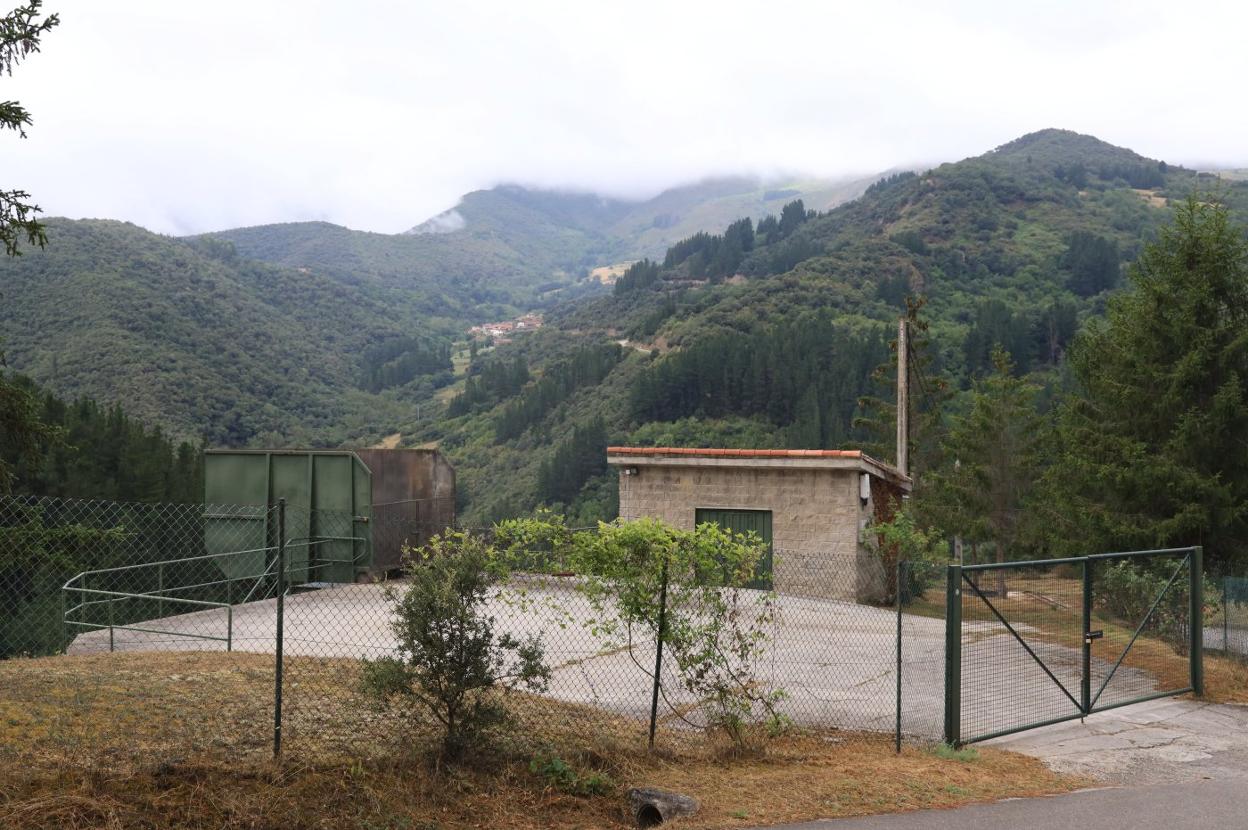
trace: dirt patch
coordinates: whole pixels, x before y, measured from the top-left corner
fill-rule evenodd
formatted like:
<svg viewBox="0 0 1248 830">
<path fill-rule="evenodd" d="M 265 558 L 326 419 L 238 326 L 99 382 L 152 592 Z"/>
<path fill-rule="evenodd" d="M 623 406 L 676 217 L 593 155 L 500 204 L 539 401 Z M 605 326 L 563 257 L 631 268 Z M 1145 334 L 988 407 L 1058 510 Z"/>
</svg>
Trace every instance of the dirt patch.
<svg viewBox="0 0 1248 830">
<path fill-rule="evenodd" d="M 703 802 L 702 812 L 682 827 L 712 828 L 948 806 L 1000 798 L 1068 791 L 1086 782 L 1049 771 L 1036 759 L 986 748 L 970 759 L 944 758 L 916 746 L 895 755 L 886 738 L 843 732 L 805 732 L 771 740 L 762 755 L 743 758 L 725 755 L 724 747 L 693 732 L 661 729 L 656 754 L 645 751 L 644 724 L 584 707 L 518 696 L 511 700 L 520 725 L 488 760 L 457 769 L 434 771 L 420 754 L 432 734 L 422 726 L 408 732 L 403 711 L 373 707 L 359 695 L 357 661 L 292 659 L 286 682 L 287 753 L 280 764 L 271 760 L 272 659 L 263 655 L 180 652 L 43 658 L 0 662 L 0 827 L 9 828 L 435 828 L 560 828 L 629 826 L 621 809 L 628 786 L 657 785 L 688 793 Z M 610 782 L 603 794 L 587 797 L 564 793 L 529 767 L 535 753 L 562 758 L 574 769 L 597 772 Z"/>
<path fill-rule="evenodd" d="M 401 433 L 397 432 L 386 436 L 379 442 L 371 447 L 373 449 L 397 449 L 401 440 Z"/>
<path fill-rule="evenodd" d="M 1132 190 L 1143 200 L 1152 207 L 1159 208 L 1165 208 L 1168 204 L 1168 200 L 1156 190 L 1142 189 L 1133 188 Z"/>
</svg>

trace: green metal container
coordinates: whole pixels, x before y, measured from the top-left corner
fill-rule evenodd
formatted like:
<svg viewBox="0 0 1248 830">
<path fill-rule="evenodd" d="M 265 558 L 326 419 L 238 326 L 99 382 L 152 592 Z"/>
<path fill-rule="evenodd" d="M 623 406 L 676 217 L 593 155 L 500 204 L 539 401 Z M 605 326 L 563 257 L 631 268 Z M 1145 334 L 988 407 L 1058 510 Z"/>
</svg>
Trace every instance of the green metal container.
<svg viewBox="0 0 1248 830">
<path fill-rule="evenodd" d="M 371 524 L 372 506 L 372 485 L 370 469 L 351 451 L 268 450 L 208 450 L 205 459 L 205 545 L 209 554 L 220 554 L 217 560 L 228 579 L 244 580 L 265 573 L 272 560 L 271 550 L 276 541 L 276 517 L 262 508 L 285 498 L 288 580 L 294 583 L 323 582 L 352 582 L 372 566 Z"/>
</svg>

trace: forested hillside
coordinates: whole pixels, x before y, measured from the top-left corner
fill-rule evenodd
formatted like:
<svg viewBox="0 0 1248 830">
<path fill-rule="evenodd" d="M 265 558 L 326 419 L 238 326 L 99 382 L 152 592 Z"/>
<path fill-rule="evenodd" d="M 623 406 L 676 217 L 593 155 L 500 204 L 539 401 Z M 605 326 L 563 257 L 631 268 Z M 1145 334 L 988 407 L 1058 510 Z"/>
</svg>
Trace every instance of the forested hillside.
<svg viewBox="0 0 1248 830">
<path fill-rule="evenodd" d="M 203 497 L 202 447 L 191 443 L 173 441 L 158 427 L 148 427 L 130 417 L 119 404 L 107 408 L 86 397 L 69 402 L 40 389 L 27 378 L 5 376 L 7 394 L 20 395 L 46 429 L 26 452 L 0 435 L 0 493 L 127 501 L 194 503 Z"/>
<path fill-rule="evenodd" d="M 924 376 L 949 384 L 956 412 L 974 380 L 992 372 L 994 346 L 1009 351 L 1015 376 L 1031 376 L 1046 401 L 1066 387 L 1065 354 L 1084 321 L 1103 314 L 1106 300 L 1123 282 L 1123 270 L 1171 217 L 1175 201 L 1212 189 L 1237 212 L 1248 206 L 1248 190 L 1067 131 L 1047 130 L 1021 138 L 984 155 L 917 174 L 899 173 L 874 183 L 858 201 L 820 212 L 794 198 L 765 220 L 731 222 L 717 233 L 693 233 L 654 259 L 638 262 L 618 281 L 611 295 L 562 305 L 547 314 L 547 327 L 537 336 L 477 356 L 469 376 L 484 376 L 495 365 L 522 366 L 528 380 L 464 407 L 453 399 L 444 419 L 414 425 L 416 441 L 437 441 L 458 464 L 467 518 L 485 520 L 545 503 L 560 505 L 577 521 L 612 515 L 614 481 L 594 459 L 606 443 L 824 447 L 874 442 L 868 423 L 881 413 L 862 411 L 858 399 L 877 396 L 888 407 L 891 380 L 875 371 L 889 361 L 888 343 L 909 298 L 923 298 Z M 616 341 L 624 344 L 625 356 L 615 367 L 516 426 L 512 414 L 543 376 L 579 349 Z M 920 407 L 935 406 L 938 389 L 916 388 Z M 558 487 L 551 484 L 551 466 L 565 470 Z"/>
<path fill-rule="evenodd" d="M 923 352 L 914 396 L 920 409 L 955 415 L 971 405 L 973 387 L 999 370 L 998 347 L 1009 355 L 1012 376 L 1027 379 L 1043 408 L 1071 387 L 1066 356 L 1076 336 L 1123 285 L 1125 270 L 1189 194 L 1226 203 L 1237 216 L 1248 206 L 1248 185 L 1186 170 L 1074 133 L 1046 129 L 980 156 L 919 173 L 899 172 L 872 183 L 858 200 L 831 209 L 804 198 L 818 191 L 722 180 L 668 193 L 642 204 L 505 187 L 470 195 L 457 209 L 403 235 L 364 234 L 316 223 L 260 227 L 190 239 L 171 239 L 120 222 L 52 220 L 48 250 L 0 263 L 0 327 L 12 366 L 63 397 L 89 396 L 177 437 L 218 444 L 351 446 L 400 432 L 404 445 L 437 444 L 459 470 L 461 515 L 472 523 L 552 505 L 579 522 L 613 515 L 616 495 L 601 452 L 606 443 L 818 447 L 862 445 L 888 458 L 892 446 L 879 440 L 891 406 L 890 348 L 897 318 L 911 308 Z M 462 341 L 468 324 L 535 307 L 545 308 L 545 327 L 500 343 Z M 589 284 L 583 271 L 616 258 L 635 259 L 611 289 Z M 686 224 L 734 205 L 745 209 L 713 227 Z M 685 227 L 664 249 L 645 248 Z"/>
<path fill-rule="evenodd" d="M 429 316 L 476 321 L 499 318 L 520 308 L 571 298 L 585 292 L 591 269 L 662 252 L 670 243 L 692 232 L 716 229 L 740 215 L 761 216 L 796 196 L 826 208 L 858 195 L 868 182 L 857 180 L 835 182 L 813 179 L 773 182 L 731 177 L 668 190 L 648 200 L 625 200 L 596 194 L 537 190 L 509 184 L 467 194 L 457 206 L 399 235 L 359 232 L 321 222 L 296 223 L 237 229 L 210 235 L 233 243 L 242 256 L 297 267 L 314 267 L 347 282 L 370 281 L 391 288 L 416 292 L 407 301 Z"/>
<path fill-rule="evenodd" d="M 66 398 L 89 396 L 107 406 L 122 402 L 131 416 L 180 437 L 226 445 L 253 442 L 336 444 L 351 430 L 381 430 L 407 410 L 399 393 L 374 394 L 387 362 L 403 357 L 381 348 L 388 344 L 408 352 L 438 348 L 437 330 L 429 332 L 420 313 L 367 286 L 350 285 L 315 270 L 283 268 L 241 258 L 229 244 L 220 241 L 172 239 L 120 222 L 49 220 L 47 248 L 0 260 L 0 327 L 10 366 Z"/>
<path fill-rule="evenodd" d="M 177 435 L 220 445 L 331 445 L 372 440 L 432 408 L 434 392 L 452 380 L 451 343 L 469 326 L 605 289 L 586 275 L 684 227 L 698 228 L 730 209 L 763 210 L 770 201 L 798 191 L 828 203 L 852 191 L 818 180 L 776 187 L 737 178 L 680 188 L 643 203 L 506 186 L 467 195 L 452 220 L 430 221 L 420 233 L 393 235 L 357 232 L 325 223 L 299 223 L 248 228 L 188 239 L 167 238 L 122 222 L 49 220 L 49 248 L 0 261 L 0 333 L 11 366 L 66 397 L 88 395 L 107 405 L 123 402 L 132 416 Z"/>
</svg>

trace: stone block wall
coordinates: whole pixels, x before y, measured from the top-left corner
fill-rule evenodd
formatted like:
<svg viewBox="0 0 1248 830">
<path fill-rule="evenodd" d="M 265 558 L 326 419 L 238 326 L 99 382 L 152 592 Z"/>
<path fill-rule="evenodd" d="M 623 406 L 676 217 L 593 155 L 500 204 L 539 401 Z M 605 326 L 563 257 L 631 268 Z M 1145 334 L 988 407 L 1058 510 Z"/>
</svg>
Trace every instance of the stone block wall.
<svg viewBox="0 0 1248 830">
<path fill-rule="evenodd" d="M 645 516 L 661 519 L 679 528 L 692 529 L 697 508 L 771 511 L 774 553 L 774 589 L 784 593 L 861 601 L 875 601 L 880 593 L 879 566 L 861 544 L 861 530 L 872 509 L 870 501 L 864 506 L 860 498 L 860 472 L 852 469 L 821 469 L 773 467 L 646 465 L 637 468 L 637 475 L 620 475 L 620 516 L 627 521 Z"/>
</svg>

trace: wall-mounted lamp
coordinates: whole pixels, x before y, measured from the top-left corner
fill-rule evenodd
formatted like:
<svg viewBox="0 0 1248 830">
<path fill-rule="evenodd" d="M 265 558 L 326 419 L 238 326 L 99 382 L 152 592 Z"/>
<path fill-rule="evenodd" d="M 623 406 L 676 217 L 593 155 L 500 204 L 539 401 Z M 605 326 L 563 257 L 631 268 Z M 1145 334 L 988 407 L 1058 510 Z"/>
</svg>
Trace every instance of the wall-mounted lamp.
<svg viewBox="0 0 1248 830">
<path fill-rule="evenodd" d="M 860 474 L 860 499 L 864 507 L 867 504 L 870 498 L 871 493 L 870 484 L 870 476 L 867 472 Z"/>
<path fill-rule="evenodd" d="M 635 476 L 639 475 L 639 469 L 634 466 L 629 467 L 624 467 L 621 471 L 623 476 Z"/>
</svg>

